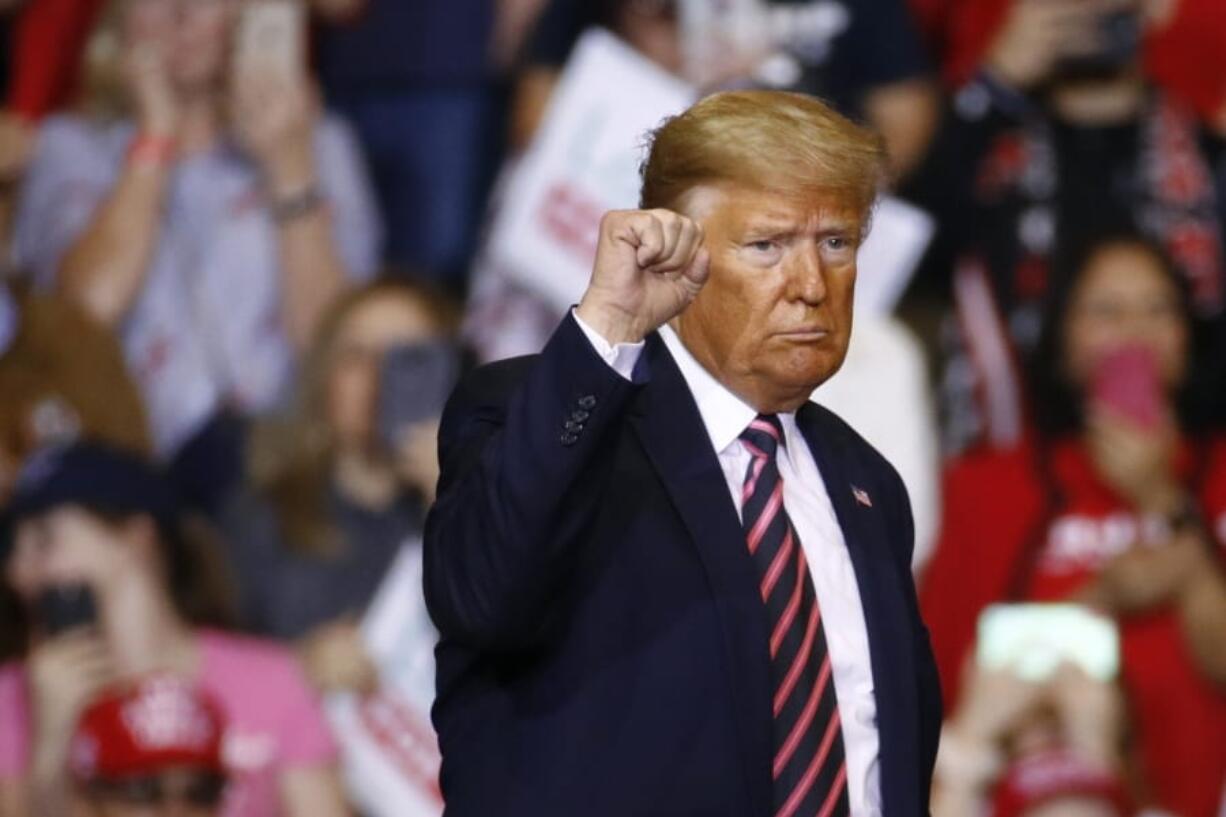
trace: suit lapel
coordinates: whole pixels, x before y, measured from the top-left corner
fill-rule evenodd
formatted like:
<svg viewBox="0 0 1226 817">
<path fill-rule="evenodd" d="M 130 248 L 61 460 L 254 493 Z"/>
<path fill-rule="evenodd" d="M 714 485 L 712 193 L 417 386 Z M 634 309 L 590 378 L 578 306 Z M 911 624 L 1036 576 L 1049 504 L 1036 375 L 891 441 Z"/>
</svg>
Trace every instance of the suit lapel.
<svg viewBox="0 0 1226 817">
<path fill-rule="evenodd" d="M 894 549 L 888 539 L 889 531 L 880 515 L 887 513 L 885 507 L 873 507 L 856 500 L 855 489 L 873 484 L 870 475 L 855 467 L 823 431 L 822 409 L 809 403 L 798 412 L 798 423 L 814 456 L 833 505 L 851 557 L 867 627 L 877 712 L 883 814 L 887 817 L 900 817 L 905 814 L 927 813 L 927 804 L 920 801 L 918 757 L 919 744 L 918 699 L 915 687 L 912 623 L 907 613 Z"/>
<path fill-rule="evenodd" d="M 650 336 L 645 352 L 650 368 L 650 380 L 637 399 L 630 420 L 698 550 L 710 582 L 725 635 L 725 656 L 734 694 L 731 703 L 738 728 L 752 814 L 768 814 L 770 806 L 771 717 L 767 619 L 757 591 L 756 576 L 723 473 L 694 400 L 680 372 L 659 335 Z"/>
</svg>

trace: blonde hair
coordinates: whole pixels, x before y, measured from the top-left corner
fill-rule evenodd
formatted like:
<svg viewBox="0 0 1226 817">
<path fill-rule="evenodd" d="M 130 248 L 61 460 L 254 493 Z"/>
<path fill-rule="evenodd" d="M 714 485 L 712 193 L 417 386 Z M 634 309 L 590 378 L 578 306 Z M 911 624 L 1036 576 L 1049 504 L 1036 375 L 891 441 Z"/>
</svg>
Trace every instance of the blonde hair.
<svg viewBox="0 0 1226 817">
<path fill-rule="evenodd" d="M 788 196 L 818 194 L 844 197 L 866 220 L 886 177 L 887 155 L 880 135 L 848 119 L 820 100 L 803 94 L 775 91 L 748 90 L 716 93 L 703 99 L 684 112 L 669 119 L 649 136 L 649 152 L 641 167 L 641 208 L 682 208 L 686 194 L 701 185 L 731 183 Z"/>
</svg>

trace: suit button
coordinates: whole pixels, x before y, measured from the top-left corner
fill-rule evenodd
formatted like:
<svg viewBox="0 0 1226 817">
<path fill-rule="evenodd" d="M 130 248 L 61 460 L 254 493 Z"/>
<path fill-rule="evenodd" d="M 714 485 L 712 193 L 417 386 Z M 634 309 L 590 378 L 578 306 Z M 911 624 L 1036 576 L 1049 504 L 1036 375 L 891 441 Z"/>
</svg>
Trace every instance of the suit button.
<svg viewBox="0 0 1226 817">
<path fill-rule="evenodd" d="M 581 431 L 584 427 L 584 423 L 573 420 L 567 420 L 563 426 L 566 431 L 573 433 Z"/>
<path fill-rule="evenodd" d="M 561 444 L 568 447 L 573 445 L 578 441 L 579 437 L 571 432 L 567 431 L 561 434 L 560 439 Z"/>
<path fill-rule="evenodd" d="M 597 403 L 597 398 L 593 395 L 589 394 L 583 396 L 578 400 L 578 404 L 581 409 L 590 410 L 594 408 Z"/>
<path fill-rule="evenodd" d="M 583 423 L 591 417 L 590 412 L 580 409 L 579 409 L 572 412 L 570 416 L 572 420 L 579 423 Z"/>
</svg>

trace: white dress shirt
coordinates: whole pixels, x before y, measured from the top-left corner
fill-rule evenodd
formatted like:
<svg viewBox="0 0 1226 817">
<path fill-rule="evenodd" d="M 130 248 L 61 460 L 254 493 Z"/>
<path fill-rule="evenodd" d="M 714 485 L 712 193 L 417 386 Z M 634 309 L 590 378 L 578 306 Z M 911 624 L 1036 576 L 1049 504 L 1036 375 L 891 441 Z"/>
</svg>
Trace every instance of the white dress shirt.
<svg viewBox="0 0 1226 817">
<path fill-rule="evenodd" d="M 797 425 L 794 413 L 778 414 L 784 433 L 784 444 L 778 450 L 777 461 L 784 488 L 784 506 L 804 548 L 822 616 L 840 714 L 845 748 L 850 812 L 857 817 L 880 817 L 881 811 L 877 717 L 868 636 L 854 568 L 824 482 L 812 454 Z M 740 516 L 742 486 L 752 457 L 738 438 L 758 413 L 721 384 L 689 353 L 679 338 L 667 325 L 659 331 L 693 396 L 722 469 L 734 506 Z M 622 376 L 629 379 L 645 343 L 612 345 L 572 312 L 581 329 L 603 359 Z"/>
</svg>

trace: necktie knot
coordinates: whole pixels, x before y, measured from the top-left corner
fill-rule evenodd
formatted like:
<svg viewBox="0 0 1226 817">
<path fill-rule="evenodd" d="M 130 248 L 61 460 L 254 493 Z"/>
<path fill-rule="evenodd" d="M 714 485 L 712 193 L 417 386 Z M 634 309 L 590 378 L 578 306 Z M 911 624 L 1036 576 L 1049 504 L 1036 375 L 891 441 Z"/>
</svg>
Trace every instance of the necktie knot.
<svg viewBox="0 0 1226 817">
<path fill-rule="evenodd" d="M 759 414 L 740 435 L 741 440 L 755 458 L 774 458 L 777 450 L 783 439 L 783 433 L 781 424 L 777 415 L 771 414 L 767 415 Z"/>
</svg>

